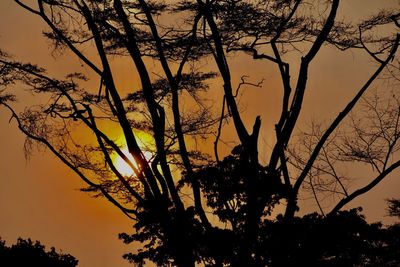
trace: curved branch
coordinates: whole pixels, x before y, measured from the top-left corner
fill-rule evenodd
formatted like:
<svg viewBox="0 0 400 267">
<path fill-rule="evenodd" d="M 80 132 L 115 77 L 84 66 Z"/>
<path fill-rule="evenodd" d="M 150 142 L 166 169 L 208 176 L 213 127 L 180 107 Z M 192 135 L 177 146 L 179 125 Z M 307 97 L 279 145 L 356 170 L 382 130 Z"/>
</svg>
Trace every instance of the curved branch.
<svg viewBox="0 0 400 267">
<path fill-rule="evenodd" d="M 127 216 L 131 219 L 136 220 L 131 214 L 137 215 L 137 210 L 129 209 L 123 206 L 113 197 L 100 185 L 93 182 L 89 179 L 77 168 L 58 152 L 46 139 L 33 135 L 23 127 L 23 125 L 20 120 L 20 119 L 16 113 L 12 108 L 12 107 L 2 101 L 1 105 L 5 106 L 12 114 L 12 118 L 16 119 L 18 126 L 22 133 L 24 133 L 27 137 L 32 139 L 44 145 L 59 159 L 79 176 L 84 182 L 93 187 L 99 190 L 106 198 L 109 201 L 119 209 Z"/>
<path fill-rule="evenodd" d="M 366 193 L 372 189 L 377 185 L 388 175 L 394 170 L 399 167 L 400 167 L 400 160 L 399 160 L 386 169 L 367 185 L 355 191 L 346 197 L 341 200 L 331 211 L 329 214 L 334 214 L 341 210 L 344 206 L 356 198 Z"/>
<path fill-rule="evenodd" d="M 40 16 L 48 25 L 57 35 L 68 47 L 72 52 L 76 55 L 94 71 L 99 75 L 102 76 L 102 71 L 91 61 L 80 51 L 76 48 L 68 38 L 57 28 L 47 16 L 45 13 L 43 4 L 43 0 L 38 0 L 38 3 L 40 12 L 39 13 L 33 12 L 36 14 Z"/>
<path fill-rule="evenodd" d="M 325 143 L 329 137 L 341 122 L 350 112 L 366 91 L 372 83 L 379 75 L 386 66 L 392 59 L 398 48 L 400 39 L 400 34 L 398 34 L 395 41 L 392 49 L 389 55 L 386 59 L 373 74 L 355 96 L 347 105 L 338 115 L 324 134 L 316 146 L 314 150 L 302 172 L 296 181 L 294 189 L 297 192 L 301 185 L 305 177 L 309 171 L 322 148 Z"/>
<path fill-rule="evenodd" d="M 314 163 L 325 143 L 329 137 L 342 121 L 350 112 L 363 95 L 367 90 L 372 83 L 379 75 L 386 66 L 392 59 L 398 48 L 400 39 L 400 34 L 398 34 L 395 40 L 391 51 L 385 61 L 381 64 L 355 96 L 337 116 L 329 127 L 325 132 L 318 143 L 315 147 L 308 161 L 303 170 L 297 179 L 293 188 L 293 197 L 297 197 L 298 192 L 303 182 Z M 286 213 L 289 217 L 293 216 L 295 211 L 295 200 L 293 200 L 294 205 L 288 205 Z"/>
<path fill-rule="evenodd" d="M 323 217 L 324 216 L 325 218 L 325 214 L 323 210 L 319 200 L 315 189 L 312 181 L 312 176 L 309 176 L 309 180 L 313 195 L 319 209 Z"/>
</svg>

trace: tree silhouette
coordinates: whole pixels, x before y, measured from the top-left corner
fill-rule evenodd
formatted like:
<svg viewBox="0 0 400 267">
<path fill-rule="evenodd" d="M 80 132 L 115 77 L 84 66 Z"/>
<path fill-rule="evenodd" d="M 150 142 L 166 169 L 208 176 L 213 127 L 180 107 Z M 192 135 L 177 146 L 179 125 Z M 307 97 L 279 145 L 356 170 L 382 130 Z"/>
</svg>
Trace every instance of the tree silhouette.
<svg viewBox="0 0 400 267">
<path fill-rule="evenodd" d="M 171 265 L 189 267 L 201 262 L 208 266 L 290 266 L 296 264 L 314 266 L 374 266 L 373 251 L 381 249 L 380 240 L 375 241 L 373 233 L 383 231 L 379 225 L 368 225 L 356 210 L 341 211 L 346 204 L 372 189 L 400 165 L 394 154 L 398 151 L 400 106 L 395 92 L 386 99 L 363 97 L 377 77 L 385 77 L 394 83 L 398 82 L 399 9 L 384 10 L 359 22 L 346 20 L 338 15 L 340 1 L 269 0 L 265 1 L 209 0 L 161 2 L 157 1 L 87 0 L 38 0 L 34 4 L 15 0 L 20 7 L 42 19 L 47 26 L 44 36 L 53 43 L 53 55 L 67 51 L 77 57 L 90 72 L 86 76 L 79 72 L 66 74 L 64 78 L 53 78 L 44 68 L 14 60 L 4 50 L 0 54 L 0 104 L 10 111 L 20 130 L 27 136 L 25 149 L 28 154 L 38 145 L 45 147 L 78 175 L 88 185 L 83 190 L 95 196 L 103 196 L 134 221 L 134 234 L 120 234 L 125 243 L 140 242 L 142 248 L 124 257 L 142 267 L 148 259 L 160 266 Z M 340 50 L 360 50 L 370 57 L 376 69 L 327 127 L 315 126 L 310 133 L 295 134 L 309 85 L 310 67 L 324 47 Z M 245 87 L 263 87 L 263 82 L 251 82 L 249 77 L 232 77 L 230 54 L 248 54 L 252 59 L 266 61 L 266 68 L 276 68 L 281 82 L 281 103 L 274 129 L 275 140 L 267 160 L 261 162 L 259 137 L 262 124 L 260 115 L 247 121 L 239 104 L 240 94 Z M 368 185 L 349 193 L 343 176 L 336 171 L 345 162 L 361 162 L 372 165 L 374 177 Z M 116 58 L 130 59 L 134 66 L 133 75 L 137 74 L 140 87 L 126 92 L 117 84 Z M 295 216 L 299 208 L 298 197 L 302 191 L 312 193 L 320 207 L 321 215 L 313 214 L 300 218 Z M 12 106 L 17 97 L 11 88 L 27 88 L 42 101 L 19 112 Z M 222 130 L 230 126 L 236 134 L 236 145 L 230 155 L 221 154 Z M 340 200 L 327 214 L 320 204 L 319 195 L 327 193 L 339 196 Z M 206 102 L 212 86 L 223 94 L 221 106 Z M 202 137 L 214 151 L 214 158 L 191 144 Z M 365 123 L 357 119 L 353 112 L 360 101 L 365 101 Z M 132 175 L 123 174 L 116 165 L 115 158 L 121 158 L 132 170 Z M 118 129 L 124 135 L 122 144 L 109 132 L 110 128 Z M 146 144 L 138 138 L 143 131 L 153 136 Z M 89 78 L 100 83 L 96 89 L 88 82 Z M 79 136 L 78 131 L 92 137 L 89 141 Z M 286 211 L 274 218 L 282 204 Z M 86 52 L 89 48 L 97 54 L 95 59 Z M 151 71 L 150 64 L 157 66 L 158 74 Z M 126 144 L 129 156 L 122 152 Z"/>
<path fill-rule="evenodd" d="M 400 200 L 398 199 L 392 199 L 388 200 L 388 211 L 390 216 L 395 216 L 400 217 Z"/>
<path fill-rule="evenodd" d="M 51 248 L 50 251 L 46 251 L 44 246 L 38 241 L 32 243 L 31 239 L 25 240 L 20 237 L 17 241 L 17 243 L 9 247 L 6 246 L 4 241 L 0 241 L 0 261 L 2 266 L 11 267 L 33 266 L 54 267 L 52 266 L 67 267 L 72 267 L 77 266 L 78 262 L 74 257 L 69 254 L 63 254 L 56 251 L 54 247 Z"/>
</svg>

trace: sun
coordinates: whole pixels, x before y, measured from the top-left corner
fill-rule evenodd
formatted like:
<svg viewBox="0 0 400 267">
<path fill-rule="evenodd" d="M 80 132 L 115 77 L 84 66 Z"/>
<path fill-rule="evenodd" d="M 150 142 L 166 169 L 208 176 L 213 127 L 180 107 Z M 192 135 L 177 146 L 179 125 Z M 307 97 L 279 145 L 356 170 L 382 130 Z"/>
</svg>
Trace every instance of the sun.
<svg viewBox="0 0 400 267">
<path fill-rule="evenodd" d="M 138 134 L 136 134 L 138 138 L 137 139 L 139 147 L 140 147 L 147 162 L 151 162 L 153 157 L 152 153 L 149 150 L 149 146 L 151 146 L 152 137 L 148 134 L 141 132 Z M 122 175 L 128 177 L 135 176 L 134 170 L 130 167 L 128 163 L 121 157 L 118 155 L 116 153 L 113 162 L 118 172 Z M 127 146 L 122 146 L 121 151 L 129 160 L 137 169 L 137 165 L 133 157 L 129 152 Z M 123 140 L 122 136 L 119 140 Z"/>
<path fill-rule="evenodd" d="M 114 164 L 119 173 L 120 173 L 124 176 L 129 176 L 129 177 L 134 175 L 134 171 L 124 160 L 124 159 L 117 155 L 114 161 Z M 136 168 L 137 166 L 132 155 L 129 153 L 127 148 L 125 146 L 121 151 L 133 164 Z"/>
</svg>

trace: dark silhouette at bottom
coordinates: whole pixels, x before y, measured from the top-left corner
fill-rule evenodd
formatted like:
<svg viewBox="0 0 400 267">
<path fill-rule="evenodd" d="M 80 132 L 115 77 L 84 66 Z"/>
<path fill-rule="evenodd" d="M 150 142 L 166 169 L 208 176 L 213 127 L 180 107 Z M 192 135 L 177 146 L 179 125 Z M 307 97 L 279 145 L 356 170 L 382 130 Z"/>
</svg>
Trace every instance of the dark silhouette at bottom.
<svg viewBox="0 0 400 267">
<path fill-rule="evenodd" d="M 45 246 L 38 241 L 32 242 L 31 238 L 26 240 L 19 238 L 16 244 L 9 246 L 11 247 L 6 246 L 5 241 L 0 239 L 0 266 L 5 267 L 70 267 L 74 267 L 78 265 L 78 260 L 70 254 L 66 254 L 58 253 L 54 247 L 53 247 L 48 251 L 45 250 Z"/>
</svg>

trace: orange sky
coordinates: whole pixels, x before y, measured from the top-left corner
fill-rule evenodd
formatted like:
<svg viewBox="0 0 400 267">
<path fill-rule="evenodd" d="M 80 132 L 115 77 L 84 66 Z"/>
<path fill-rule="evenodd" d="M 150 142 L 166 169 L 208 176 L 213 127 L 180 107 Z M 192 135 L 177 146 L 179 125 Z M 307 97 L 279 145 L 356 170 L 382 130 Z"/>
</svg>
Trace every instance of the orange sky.
<svg viewBox="0 0 400 267">
<path fill-rule="evenodd" d="M 4 109 L 0 109 L 0 145 L 1 149 L 0 170 L 0 235 L 9 244 L 14 242 L 20 236 L 39 240 L 48 247 L 53 246 L 79 258 L 79 267 L 92 267 L 131 266 L 120 256 L 130 248 L 117 239 L 117 233 L 130 230 L 131 222 L 106 201 L 102 199 L 93 199 L 78 190 L 84 184 L 50 154 L 38 152 L 27 162 L 23 154 L 24 137 L 16 129 L 15 123 L 8 124 L 9 115 Z M 362 84 L 371 72 L 372 68 L 368 67 L 368 60 L 355 54 L 347 53 L 340 55 L 325 48 L 311 69 L 309 99 L 305 102 L 302 114 L 302 123 L 312 118 L 329 118 L 340 110 L 351 96 Z M 73 70 L 77 65 L 73 58 L 63 57 L 57 62 L 47 56 L 48 44 L 40 38 L 42 24 L 38 19 L 22 11 L 10 0 L 0 1 L 0 47 L 18 58 L 36 63 L 44 62 L 56 73 L 63 73 Z M 400 180 L 397 171 L 372 191 L 354 202 L 354 206 L 362 205 L 369 220 L 373 221 L 385 219 L 385 198 L 400 197 Z M 246 90 L 246 98 L 252 101 L 246 107 L 246 117 L 252 118 L 260 113 L 260 107 L 267 107 L 261 112 L 266 143 L 273 142 L 268 137 L 268 130 L 274 122 L 271 115 L 279 98 L 279 94 L 270 94 L 267 98 L 260 97 L 260 88 Z M 267 79 L 262 92 L 267 93 L 278 83 L 275 77 L 276 72 L 264 67 L 264 63 L 258 62 L 250 64 L 242 57 L 233 61 L 232 71 L 237 76 L 249 74 L 256 78 L 261 77 Z M 369 14 L 377 10 L 382 3 L 395 5 L 397 0 L 378 1 L 374 0 L 347 0 L 342 3 L 342 13 L 348 18 Z M 118 67 L 120 71 L 119 81 L 123 87 L 138 87 L 126 71 L 126 63 L 122 62 Z M 264 146 L 264 152 L 269 150 Z"/>
</svg>

